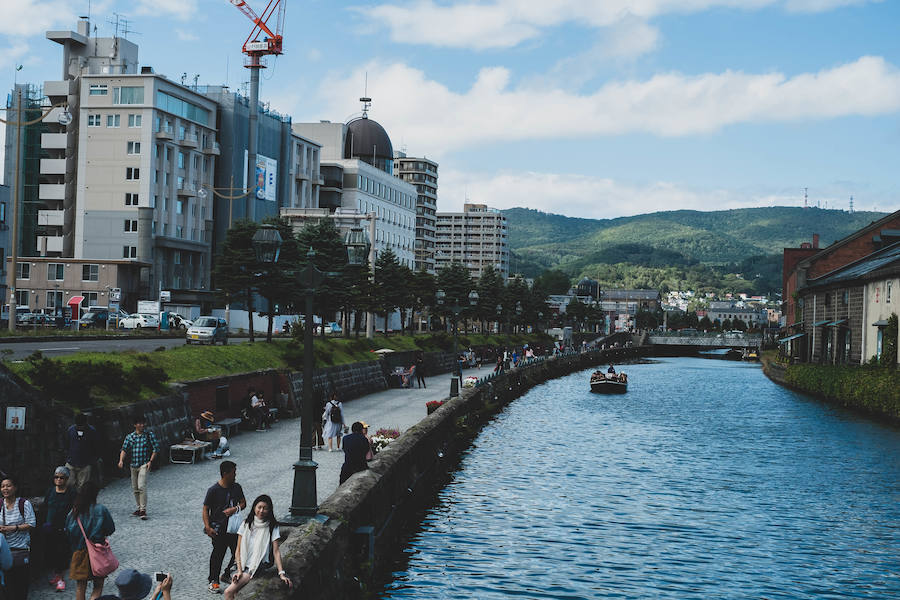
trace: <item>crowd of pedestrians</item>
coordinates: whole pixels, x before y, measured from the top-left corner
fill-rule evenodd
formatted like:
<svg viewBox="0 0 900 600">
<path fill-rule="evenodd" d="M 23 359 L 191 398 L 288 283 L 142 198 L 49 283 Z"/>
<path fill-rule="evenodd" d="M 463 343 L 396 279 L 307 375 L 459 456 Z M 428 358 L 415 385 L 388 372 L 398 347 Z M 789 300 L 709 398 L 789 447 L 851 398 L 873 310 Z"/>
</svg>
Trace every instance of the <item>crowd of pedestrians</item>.
<svg viewBox="0 0 900 600">
<path fill-rule="evenodd" d="M 118 595 L 103 595 L 106 576 L 119 566 L 93 554 L 93 548 L 106 545 L 114 551 L 109 539 L 116 531 L 115 519 L 109 509 L 98 501 L 100 488 L 92 471 L 100 454 L 99 436 L 80 414 L 65 435 L 66 464 L 56 468 L 44 496 L 44 516 L 39 528 L 34 506 L 29 500 L 19 495 L 19 481 L 15 475 L 0 472 L 0 595 L 3 600 L 27 600 L 32 579 L 31 564 L 42 562 L 49 573 L 48 583 L 59 592 L 67 590 L 67 581 L 74 582 L 76 600 L 143 600 L 153 590 L 153 600 L 171 600 L 173 581 L 171 574 L 157 572 L 155 590 L 153 577 L 129 568 L 121 570 L 115 580 Z M 246 512 L 248 504 L 241 486 L 237 482 L 237 464 L 226 459 L 219 464 L 220 478 L 207 490 L 202 506 L 203 531 L 211 540 L 208 590 L 233 600 L 241 589 L 256 575 L 275 567 L 278 577 L 286 587 L 293 584 L 284 571 L 279 547 L 281 535 L 269 495 L 260 494 Z M 119 469 L 129 469 L 136 508 L 131 515 L 147 521 L 147 477 L 161 449 L 156 436 L 147 426 L 144 415 L 135 415 L 133 431 L 125 436 L 119 454 Z M 32 558 L 32 536 L 40 536 L 44 553 L 41 562 Z M 223 571 L 222 565 L 229 550 L 232 555 Z"/>
</svg>

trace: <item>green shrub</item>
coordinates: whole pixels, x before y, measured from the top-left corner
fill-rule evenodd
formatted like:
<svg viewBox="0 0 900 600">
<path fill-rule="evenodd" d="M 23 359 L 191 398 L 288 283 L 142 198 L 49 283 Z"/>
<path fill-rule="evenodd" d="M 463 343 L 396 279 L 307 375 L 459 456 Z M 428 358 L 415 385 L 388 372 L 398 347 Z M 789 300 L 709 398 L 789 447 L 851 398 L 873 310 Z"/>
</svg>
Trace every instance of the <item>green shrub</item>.
<svg viewBox="0 0 900 600">
<path fill-rule="evenodd" d="M 785 377 L 787 383 L 799 389 L 828 399 L 840 405 L 887 416 L 894 419 L 900 419 L 900 372 L 892 368 L 863 366 L 859 367 L 804 364 L 795 364 L 786 368 Z"/>
</svg>

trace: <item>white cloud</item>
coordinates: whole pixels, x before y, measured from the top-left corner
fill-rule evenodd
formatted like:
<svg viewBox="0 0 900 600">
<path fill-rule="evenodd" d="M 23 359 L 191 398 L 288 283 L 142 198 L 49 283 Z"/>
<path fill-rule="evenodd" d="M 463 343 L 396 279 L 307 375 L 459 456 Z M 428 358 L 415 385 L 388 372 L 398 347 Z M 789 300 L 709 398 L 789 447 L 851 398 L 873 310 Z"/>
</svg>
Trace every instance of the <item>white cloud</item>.
<svg viewBox="0 0 900 600">
<path fill-rule="evenodd" d="M 523 207 L 574 217 L 604 219 L 673 210 L 692 210 L 707 211 L 772 206 L 802 206 L 800 187 L 788 189 L 734 189 L 694 187 L 675 182 L 661 181 L 645 184 L 583 175 L 534 172 L 530 171 L 488 174 L 442 168 L 440 174 L 439 201 L 438 206 L 440 211 L 461 211 L 464 202 L 483 204 L 500 209 Z M 848 186 L 847 182 L 824 183 L 815 190 L 816 199 L 812 201 L 828 208 L 847 208 L 848 189 L 858 188 L 859 184 Z M 855 198 L 855 210 L 874 210 L 879 201 L 882 210 L 893 210 L 888 205 L 897 203 L 891 194 L 872 191 L 868 196 Z"/>
<path fill-rule="evenodd" d="M 179 40 L 184 41 L 196 41 L 200 38 L 195 34 L 189 31 L 180 28 L 176 28 L 175 33 Z"/>
<path fill-rule="evenodd" d="M 136 15 L 140 15 L 164 18 L 171 17 L 182 21 L 186 21 L 193 17 L 198 11 L 197 0 L 136 0 L 132 6 Z"/>
<path fill-rule="evenodd" d="M 67 0 L 14 0 L 3 3 L 4 18 L 0 19 L 0 35 L 21 36 L 27 36 L 39 34 L 43 35 L 45 31 L 57 28 L 64 24 L 70 27 L 75 22 L 76 14 L 71 7 L 73 3 Z"/>
<path fill-rule="evenodd" d="M 416 2 L 397 4 L 383 4 L 353 9 L 388 29 L 394 42 L 480 50 L 491 48 L 508 48 L 538 37 L 544 29 L 569 23 L 589 27 L 611 27 L 631 18 L 646 20 L 670 13 L 692 13 L 717 8 L 749 10 L 782 5 L 791 12 L 820 12 L 851 5 L 882 0 L 499 0 L 487 1 L 467 0 L 438 5 L 434 0 L 420 0 Z"/>
<path fill-rule="evenodd" d="M 595 91 L 580 94 L 552 88 L 510 87 L 510 71 L 497 67 L 482 69 L 469 90 L 460 93 L 426 77 L 423 72 L 400 63 L 387 65 L 371 62 L 345 78 L 328 78 L 321 83 L 318 94 L 323 111 L 318 114 L 339 117 L 359 111 L 355 101 L 360 84 L 368 71 L 369 91 L 375 102 L 372 114 L 396 139 L 403 138 L 410 147 L 433 156 L 483 143 L 526 140 L 586 138 L 640 132 L 664 136 L 703 135 L 737 123 L 799 121 L 857 115 L 873 116 L 900 111 L 900 70 L 880 57 L 863 57 L 853 62 L 820 71 L 788 77 L 780 73 L 751 74 L 735 71 L 688 76 L 680 73 L 661 74 L 644 81 L 629 80 L 607 83 Z"/>
</svg>

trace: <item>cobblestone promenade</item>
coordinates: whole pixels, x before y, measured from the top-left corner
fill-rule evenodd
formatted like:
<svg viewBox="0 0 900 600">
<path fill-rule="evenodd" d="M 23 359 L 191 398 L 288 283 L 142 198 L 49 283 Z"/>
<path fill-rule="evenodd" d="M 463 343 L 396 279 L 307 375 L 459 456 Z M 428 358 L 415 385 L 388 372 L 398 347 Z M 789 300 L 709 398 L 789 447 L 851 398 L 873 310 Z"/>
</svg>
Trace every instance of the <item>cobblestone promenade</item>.
<svg viewBox="0 0 900 600">
<path fill-rule="evenodd" d="M 110 543 L 120 562 L 120 568 L 135 568 L 144 573 L 166 571 L 174 574 L 173 599 L 180 600 L 213 597 L 207 590 L 208 561 L 211 545 L 208 537 L 204 534 L 201 513 L 205 492 L 219 477 L 218 460 L 205 460 L 195 464 L 168 464 L 150 474 L 148 481 L 148 521 L 142 521 L 130 515 L 135 507 L 129 479 L 116 479 L 101 491 L 98 501 L 110 508 L 117 530 L 110 538 Z M 244 431 L 229 440 L 232 454 L 231 458 L 237 465 L 237 482 L 242 485 L 249 504 L 259 494 L 269 494 L 273 499 L 276 516 L 284 516 L 289 508 L 293 479 L 292 465 L 299 453 L 299 419 L 288 419 L 277 422 L 269 432 Z M 425 402 L 445 398 L 449 392 L 450 374 L 426 377 L 427 389 L 390 389 L 343 403 L 347 424 L 364 419 L 370 426 L 370 435 L 382 427 L 394 427 L 403 431 L 426 416 Z M 320 503 L 337 488 L 343 452 L 314 451 L 314 459 L 317 463 L 317 494 Z M 29 599 L 74 598 L 74 582 L 67 580 L 67 592 L 59 593 L 46 583 L 46 576 L 32 582 Z M 483 376 L 492 370 L 488 367 L 464 371 L 465 375 Z M 105 593 L 115 593 L 114 574 L 106 579 Z"/>
</svg>

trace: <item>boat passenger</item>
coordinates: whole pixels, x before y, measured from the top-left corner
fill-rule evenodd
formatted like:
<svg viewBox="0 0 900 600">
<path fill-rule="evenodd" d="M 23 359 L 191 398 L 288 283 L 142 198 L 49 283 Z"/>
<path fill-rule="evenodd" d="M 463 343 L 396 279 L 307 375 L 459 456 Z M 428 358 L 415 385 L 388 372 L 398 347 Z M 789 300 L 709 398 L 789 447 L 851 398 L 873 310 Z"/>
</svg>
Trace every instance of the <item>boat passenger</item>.
<svg viewBox="0 0 900 600">
<path fill-rule="evenodd" d="M 614 374 L 616 374 L 616 371 L 613 365 L 611 363 L 607 371 L 607 373 Z"/>
</svg>

